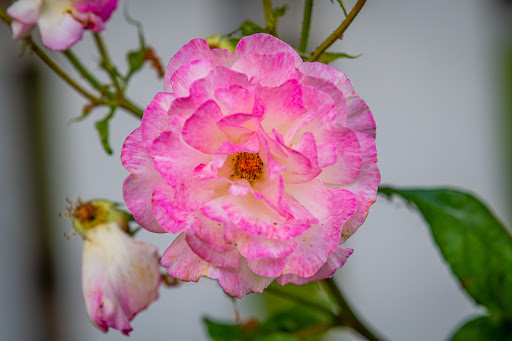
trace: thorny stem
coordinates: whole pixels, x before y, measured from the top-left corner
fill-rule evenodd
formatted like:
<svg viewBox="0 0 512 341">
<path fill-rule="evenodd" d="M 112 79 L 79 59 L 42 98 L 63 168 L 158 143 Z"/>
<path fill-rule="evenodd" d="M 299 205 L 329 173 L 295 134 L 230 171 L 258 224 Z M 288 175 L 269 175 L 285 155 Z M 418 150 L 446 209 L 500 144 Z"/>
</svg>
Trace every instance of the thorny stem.
<svg viewBox="0 0 512 341">
<path fill-rule="evenodd" d="M 325 285 L 336 301 L 339 306 L 341 311 L 337 317 L 339 325 L 346 326 L 352 328 L 367 339 L 371 341 L 378 341 L 383 340 L 376 336 L 360 321 L 352 310 L 338 287 L 336 283 L 333 278 L 329 278 L 322 281 Z"/>
<path fill-rule="evenodd" d="M 304 13 L 302 27 L 301 37 L 299 45 L 299 52 L 303 52 L 302 53 L 306 52 L 310 29 L 311 20 L 312 14 L 313 0 L 306 0 L 305 3 L 304 9 Z"/>
<path fill-rule="evenodd" d="M 366 0 L 358 0 L 348 15 L 341 24 L 324 42 L 320 44 L 317 48 L 311 55 L 309 61 L 312 62 L 317 60 L 325 51 L 328 48 L 338 39 L 341 39 L 343 34 L 361 10 L 366 2 Z"/>
<path fill-rule="evenodd" d="M 273 15 L 273 10 L 271 0 L 263 0 L 263 5 L 266 22 L 266 25 L 269 31 L 272 35 L 277 36 L 276 25 L 276 21 Z"/>
<path fill-rule="evenodd" d="M 122 90 L 119 84 L 115 70 L 111 62 L 107 51 L 105 47 L 102 39 L 100 35 L 101 34 L 94 33 L 93 36 L 101 56 L 102 56 L 104 68 L 106 69 L 109 74 L 118 93 L 118 95 L 122 95 Z"/>
</svg>

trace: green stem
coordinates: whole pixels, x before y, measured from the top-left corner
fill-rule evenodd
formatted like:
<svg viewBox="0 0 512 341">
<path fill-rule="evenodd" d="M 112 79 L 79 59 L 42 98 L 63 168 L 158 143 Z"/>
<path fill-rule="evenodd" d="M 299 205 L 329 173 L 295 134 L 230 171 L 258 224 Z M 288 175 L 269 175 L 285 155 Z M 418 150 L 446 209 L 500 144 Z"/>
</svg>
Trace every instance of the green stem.
<svg viewBox="0 0 512 341">
<path fill-rule="evenodd" d="M 32 40 L 30 36 L 24 39 L 27 46 L 48 66 L 60 77 L 80 94 L 88 99 L 95 104 L 103 104 L 103 101 L 97 98 L 82 87 L 77 83 L 66 73 L 36 44 Z"/>
<path fill-rule="evenodd" d="M 89 92 L 83 88 L 76 82 L 55 63 L 37 44 L 33 42 L 31 37 L 28 37 L 23 40 L 29 49 L 33 52 L 51 69 L 61 78 L 80 94 L 95 104 L 102 104 L 102 101 Z M 9 25 L 11 24 L 11 18 L 7 14 L 4 9 L 0 7 L 0 17 L 3 21 Z"/>
<path fill-rule="evenodd" d="M 263 0 L 263 5 L 266 22 L 266 25 L 269 31 L 272 35 L 277 36 L 276 27 L 276 21 L 273 15 L 273 9 L 272 5 L 271 0 Z"/>
<path fill-rule="evenodd" d="M 143 111 L 139 107 L 123 96 L 118 96 L 117 100 L 115 94 L 114 94 L 107 90 L 106 86 L 101 84 L 85 67 L 75 54 L 71 50 L 67 50 L 63 52 L 63 53 L 84 78 L 88 80 L 94 88 L 110 99 L 114 99 L 117 105 L 140 118 L 143 116 Z"/>
<path fill-rule="evenodd" d="M 144 117 L 143 116 L 143 110 L 133 103 L 127 99 L 123 97 L 122 97 L 118 103 L 119 106 L 124 109 L 140 118 Z"/>
<path fill-rule="evenodd" d="M 49 67 L 60 77 L 73 88 L 83 96 L 90 100 L 93 104 L 102 104 L 103 102 L 92 94 L 83 88 L 77 83 L 56 64 L 37 44 L 32 41 L 31 37 L 26 37 L 28 38 L 23 39 L 27 47 L 32 51 Z M 0 8 L 0 18 L 9 25 L 11 22 L 11 18 L 7 14 L 3 8 Z"/>
<path fill-rule="evenodd" d="M 303 52 L 302 53 L 306 52 L 309 35 L 310 31 L 310 27 L 312 14 L 313 0 L 306 0 L 305 2 L 303 19 L 301 37 L 299 45 L 299 52 Z"/>
<path fill-rule="evenodd" d="M 74 89 L 80 94 L 95 104 L 103 104 L 103 101 L 97 98 L 92 94 L 83 88 L 76 82 L 49 57 L 37 44 L 33 42 L 31 37 L 28 37 L 23 40 L 29 49 L 37 56 L 51 69 L 70 86 Z M 11 19 L 7 14 L 3 8 L 0 8 L 0 17 L 5 23 L 9 24 L 11 23 Z"/>
<path fill-rule="evenodd" d="M 91 85 L 96 89 L 102 93 L 106 92 L 106 86 L 100 84 L 98 80 L 87 70 L 73 52 L 69 49 L 62 52 L 70 62 L 79 72 L 84 78 L 88 80 Z"/>
<path fill-rule="evenodd" d="M 366 2 L 366 0 L 358 0 L 348 15 L 338 28 L 321 44 L 317 48 L 312 54 L 309 60 L 311 62 L 316 61 L 325 51 L 328 48 L 338 39 L 341 39 L 343 34 L 361 10 Z"/>
<path fill-rule="evenodd" d="M 100 34 L 95 33 L 93 36 L 101 56 L 102 56 L 103 62 L 104 67 L 110 75 L 110 76 L 115 87 L 118 93 L 118 95 L 122 93 L 122 90 L 119 84 L 115 70 L 110 60 L 110 58 L 104 44 Z"/>
<path fill-rule="evenodd" d="M 330 309 L 324 306 L 313 301 L 308 300 L 301 297 L 272 287 L 268 287 L 265 292 L 299 303 L 317 310 L 321 312 L 325 313 L 331 317 L 336 320 L 338 319 L 337 315 L 333 313 Z"/>
<path fill-rule="evenodd" d="M 338 304 L 341 309 L 341 311 L 338 317 L 339 323 L 341 325 L 351 327 L 363 336 L 368 340 L 373 341 L 378 341 L 383 340 L 376 336 L 360 321 L 352 310 L 338 287 L 336 283 L 331 277 L 322 281 L 330 292 Z"/>
<path fill-rule="evenodd" d="M 1 19 L 9 25 L 10 25 L 12 20 L 8 15 L 4 9 L 0 7 L 0 15 Z"/>
<path fill-rule="evenodd" d="M 115 95 L 105 90 L 105 87 L 99 83 L 95 77 L 90 73 L 70 50 L 69 50 L 62 52 L 79 72 L 81 75 L 89 81 L 93 87 L 99 91 L 108 98 L 116 100 L 116 104 L 139 118 L 143 117 L 143 110 L 129 100 L 125 98 L 120 94 L 120 98 L 114 99 Z M 37 44 L 32 41 L 31 37 L 28 37 L 23 40 L 28 48 L 36 54 L 45 64 L 74 89 L 83 96 L 90 100 L 92 104 L 99 105 L 108 104 L 108 102 L 102 99 L 96 97 L 82 87 L 76 82 L 57 65 Z M 5 23 L 10 24 L 12 20 L 7 14 L 3 8 L 0 8 L 0 17 Z M 107 59 L 109 64 L 111 62 Z M 106 53 L 105 49 L 102 50 Z"/>
</svg>

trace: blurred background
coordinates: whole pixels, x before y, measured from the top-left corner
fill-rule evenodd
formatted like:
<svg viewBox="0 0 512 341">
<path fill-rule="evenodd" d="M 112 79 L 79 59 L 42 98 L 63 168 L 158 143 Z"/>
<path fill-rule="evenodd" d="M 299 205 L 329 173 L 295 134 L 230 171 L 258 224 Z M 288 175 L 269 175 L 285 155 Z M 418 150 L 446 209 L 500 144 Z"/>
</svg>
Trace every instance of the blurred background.
<svg viewBox="0 0 512 341">
<path fill-rule="evenodd" d="M 341 40 L 335 43 L 330 51 L 362 54 L 358 59 L 337 61 L 331 64 L 348 75 L 356 91 L 370 106 L 377 122 L 377 145 L 383 184 L 402 186 L 447 186 L 468 189 L 483 199 L 510 229 L 511 223 L 511 173 L 512 5 L 510 1 L 488 0 L 369 1 Z M 87 103 L 27 51 L 19 58 L 21 44 L 12 42 L 6 25 L 0 24 L 0 218 L 3 226 L 0 241 L 0 338 L 4 340 L 81 341 L 126 339 L 114 329 L 105 335 L 90 325 L 82 300 L 81 285 L 81 237 L 72 237 L 71 222 L 58 216 L 66 208 L 66 199 L 88 199 L 101 197 L 122 202 L 121 187 L 127 172 L 120 163 L 119 157 L 123 140 L 141 122 L 120 110 L 111 122 L 110 140 L 115 154 L 105 155 L 93 124 L 108 113 L 97 110 L 81 123 L 70 123 Z M 399 201 L 390 202 L 381 197 L 373 207 L 365 224 L 345 244 L 355 250 L 348 262 L 335 276 L 347 298 L 363 321 L 388 340 L 445 340 L 465 321 L 482 312 L 460 288 L 432 241 L 429 231 L 418 214 Z M 122 7 L 143 23 L 147 44 L 154 48 L 165 64 L 178 49 L 193 38 L 231 32 L 248 19 L 265 26 L 261 1 L 238 0 L 140 1 L 122 1 L 103 35 L 115 63 L 122 69 L 126 68 L 125 52 L 138 47 L 137 31 L 123 19 Z M 161 288 L 159 300 L 133 320 L 133 340 L 207 340 L 201 317 L 207 316 L 226 321 L 233 320 L 232 302 L 214 281 L 202 278 L 198 284 L 184 284 L 177 288 Z M 343 14 L 335 1 L 317 0 L 314 5 L 309 50 L 313 49 L 340 24 Z M 146 68 L 131 81 L 127 96 L 145 107 L 163 86 L 152 69 Z M 274 6 L 289 4 L 289 11 L 280 21 L 278 29 L 283 40 L 298 46 L 304 1 L 275 1 Z M 88 33 L 73 49 L 98 75 L 105 76 L 97 65 L 99 58 Z M 262 316 L 257 295 L 252 294 L 238 303 L 242 319 Z M 140 232 L 138 238 L 155 243 L 162 253 L 174 237 Z M 361 340 L 351 332 L 335 331 L 328 334 L 329 339 Z M 53 55 L 63 66 L 68 64 L 57 52 Z M 3 0 L 0 4 L 5 9 L 11 2 Z M 66 66 L 75 79 L 79 76 Z M 346 0 L 348 8 L 355 2 Z"/>
</svg>

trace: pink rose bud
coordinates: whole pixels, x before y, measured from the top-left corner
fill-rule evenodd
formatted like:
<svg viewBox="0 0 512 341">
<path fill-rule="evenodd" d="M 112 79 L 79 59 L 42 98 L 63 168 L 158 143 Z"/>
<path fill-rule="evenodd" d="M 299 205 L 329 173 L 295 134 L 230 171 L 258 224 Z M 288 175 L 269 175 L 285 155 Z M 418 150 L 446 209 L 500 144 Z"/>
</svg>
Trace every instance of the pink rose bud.
<svg viewBox="0 0 512 341">
<path fill-rule="evenodd" d="M 18 0 L 11 5 L 6 11 L 12 19 L 11 26 L 14 40 L 22 39 L 30 35 L 33 28 L 37 24 L 41 34 L 43 44 L 47 47 L 53 50 L 66 50 L 82 38 L 83 30 L 90 29 L 96 33 L 102 31 L 105 27 L 104 23 L 109 19 L 111 14 L 116 7 L 118 0 Z"/>
<path fill-rule="evenodd" d="M 105 332 L 110 328 L 118 329 L 124 334 L 128 335 L 131 330 L 130 322 L 137 313 L 147 308 L 150 303 L 157 299 L 160 280 L 159 264 L 157 250 L 154 246 L 135 240 L 124 231 L 127 222 L 125 213 L 117 210 L 112 203 L 105 201 L 94 201 L 86 203 L 79 203 L 72 214 L 75 228 L 84 238 L 82 274 L 83 290 L 83 296 L 89 318 L 96 327 Z"/>
<path fill-rule="evenodd" d="M 294 48 L 268 34 L 256 34 L 241 39 L 234 52 L 223 49 L 211 49 L 206 40 L 196 39 L 181 48 L 169 62 L 164 79 L 164 92 L 158 93 L 145 110 L 141 125 L 125 141 L 121 157 L 123 164 L 130 173 L 124 183 L 123 191 L 125 202 L 139 224 L 151 232 L 180 233 L 164 254 L 161 261 L 170 275 L 184 281 L 198 281 L 203 275 L 217 280 L 228 295 L 240 297 L 252 292 L 261 292 L 274 280 L 283 285 L 287 283 L 302 284 L 331 277 L 345 262 L 353 250 L 339 245 L 349 238 L 366 219 L 370 206 L 374 203 L 380 178 L 375 143 L 375 122 L 367 105 L 355 92 L 345 74 L 325 64 L 304 62 Z"/>
</svg>

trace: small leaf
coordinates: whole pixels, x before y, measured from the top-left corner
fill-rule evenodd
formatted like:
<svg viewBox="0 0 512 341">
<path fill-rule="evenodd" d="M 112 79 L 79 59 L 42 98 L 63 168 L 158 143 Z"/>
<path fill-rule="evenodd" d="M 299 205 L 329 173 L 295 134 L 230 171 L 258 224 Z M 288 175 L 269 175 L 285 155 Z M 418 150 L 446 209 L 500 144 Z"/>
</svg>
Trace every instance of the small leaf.
<svg viewBox="0 0 512 341">
<path fill-rule="evenodd" d="M 116 108 L 112 107 L 110 112 L 106 117 L 101 120 L 96 122 L 95 126 L 98 132 L 103 146 L 105 150 L 108 154 L 112 154 L 112 150 L 109 143 L 109 122 L 111 118 L 112 118 Z"/>
<path fill-rule="evenodd" d="M 301 285 L 288 284 L 284 286 L 281 286 L 274 282 L 269 287 L 272 291 L 267 290 L 263 294 L 265 300 L 267 311 L 271 314 L 273 314 L 296 305 L 298 303 L 313 309 L 333 312 L 337 306 L 333 299 L 329 296 L 327 292 L 322 286 L 320 281 L 316 281 Z M 303 301 L 295 301 L 290 298 L 295 297 L 303 298 Z M 311 306 L 313 304 L 319 307 L 319 309 Z"/>
<path fill-rule="evenodd" d="M 419 189 L 404 190 L 400 189 L 383 187 L 378 190 L 382 194 L 389 195 L 396 194 L 416 205 L 431 228 L 433 237 L 445 259 L 467 293 L 472 296 L 477 303 L 487 307 L 490 314 L 502 318 L 512 318 L 512 238 L 503 225 L 482 202 L 470 194 L 455 190 L 447 189 L 433 189 L 429 190 Z"/>
<path fill-rule="evenodd" d="M 251 21 L 244 21 L 241 25 L 239 29 L 240 29 L 242 37 L 247 36 L 258 33 L 268 33 L 268 31 L 257 24 Z"/>
<path fill-rule="evenodd" d="M 278 18 L 282 16 L 286 13 L 287 7 L 285 4 L 284 6 L 275 8 L 273 10 L 273 16 L 276 21 L 277 21 Z"/>
<path fill-rule="evenodd" d="M 97 104 L 93 103 L 88 103 L 82 108 L 82 112 L 80 116 L 72 118 L 71 121 L 72 122 L 79 122 L 85 119 L 89 115 L 91 111 L 97 107 Z"/>
<path fill-rule="evenodd" d="M 323 63 L 327 64 L 337 59 L 342 58 L 354 59 L 360 57 L 360 55 L 352 55 L 345 53 L 332 53 L 326 52 L 321 55 L 320 56 L 317 61 Z"/>
<path fill-rule="evenodd" d="M 320 324 L 332 323 L 332 317 L 312 309 L 309 307 L 296 304 L 287 309 L 279 311 L 270 316 L 262 325 L 263 328 L 274 331 L 284 333 L 294 333 L 309 327 Z"/>
<path fill-rule="evenodd" d="M 134 73 L 140 69 L 144 64 L 146 60 L 145 57 L 147 52 L 147 48 L 143 45 L 139 50 L 130 52 L 127 54 L 127 58 L 129 67 L 128 75 L 126 76 L 126 80 L 127 79 Z"/>
<path fill-rule="evenodd" d="M 512 321 L 495 321 L 487 316 L 479 317 L 468 322 L 464 325 L 452 336 L 451 341 L 471 341 L 494 340 L 506 341 L 507 340 L 512 340 Z"/>
</svg>

